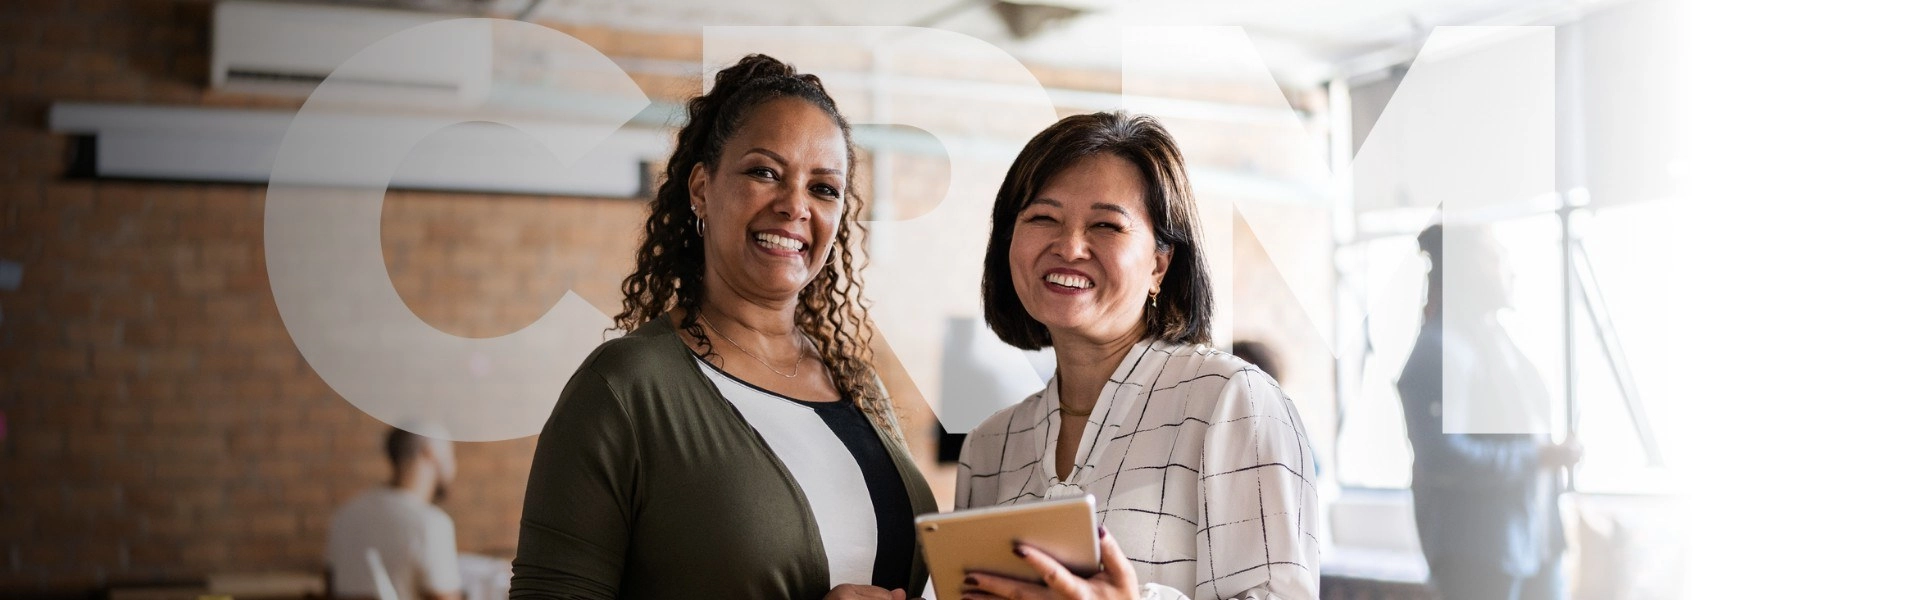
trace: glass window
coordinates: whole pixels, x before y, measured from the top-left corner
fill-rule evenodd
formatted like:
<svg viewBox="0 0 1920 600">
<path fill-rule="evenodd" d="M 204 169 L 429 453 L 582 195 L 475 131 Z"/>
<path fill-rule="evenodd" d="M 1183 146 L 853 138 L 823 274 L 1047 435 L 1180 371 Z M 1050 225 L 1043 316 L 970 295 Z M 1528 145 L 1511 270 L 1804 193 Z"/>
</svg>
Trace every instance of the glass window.
<svg viewBox="0 0 1920 600">
<path fill-rule="evenodd" d="M 1407 488 L 1412 460 L 1396 383 L 1418 334 L 1425 300 L 1426 263 L 1411 232 L 1373 237 L 1359 244 L 1361 260 L 1346 276 L 1364 311 L 1366 345 L 1342 359 L 1366 361 L 1344 404 L 1345 416 L 1336 440 L 1337 471 L 1342 485 L 1369 488 Z M 1657 397 L 1665 378 L 1659 348 L 1661 290 L 1665 289 L 1664 240 L 1656 205 L 1615 207 L 1579 216 L 1584 240 L 1618 353 L 1643 398 Z M 1568 423 L 1565 370 L 1566 320 L 1563 303 L 1562 251 L 1559 216 L 1549 213 L 1502 220 L 1488 227 L 1514 276 L 1510 309 L 1500 315 L 1510 337 L 1537 369 L 1548 388 L 1555 439 L 1562 439 Z M 1650 468 L 1637 430 L 1587 306 L 1577 297 L 1574 315 L 1580 438 L 1587 450 L 1576 484 L 1582 490 L 1621 492 L 1658 491 L 1665 482 L 1662 471 Z M 1648 424 L 1658 423 L 1658 414 L 1646 414 Z"/>
</svg>

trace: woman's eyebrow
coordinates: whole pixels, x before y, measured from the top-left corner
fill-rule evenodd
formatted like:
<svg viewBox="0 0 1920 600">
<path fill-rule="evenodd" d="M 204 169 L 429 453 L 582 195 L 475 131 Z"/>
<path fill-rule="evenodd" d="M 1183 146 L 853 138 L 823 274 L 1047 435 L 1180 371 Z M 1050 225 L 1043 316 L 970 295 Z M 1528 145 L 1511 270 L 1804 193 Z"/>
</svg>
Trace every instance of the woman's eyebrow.
<svg viewBox="0 0 1920 600">
<path fill-rule="evenodd" d="M 771 159 L 781 166 L 784 167 L 788 166 L 788 161 L 780 154 L 772 150 L 759 147 L 755 147 L 746 151 L 745 154 L 761 154 Z M 812 169 L 811 173 L 817 175 L 844 175 L 844 171 L 838 168 L 824 167 Z"/>
<path fill-rule="evenodd" d="M 1096 202 L 1090 207 L 1095 210 L 1102 210 L 1116 213 L 1131 221 L 1131 214 L 1122 206 L 1117 204 L 1102 202 Z M 1040 197 L 1032 200 L 1027 203 L 1026 207 L 1030 207 L 1036 205 L 1044 205 L 1056 208 L 1064 209 L 1064 205 L 1059 201 L 1046 197 Z"/>
<path fill-rule="evenodd" d="M 786 166 L 788 162 L 783 156 L 771 150 L 763 148 L 755 147 L 746 151 L 745 154 L 761 154 L 771 159 L 781 166 Z"/>
</svg>

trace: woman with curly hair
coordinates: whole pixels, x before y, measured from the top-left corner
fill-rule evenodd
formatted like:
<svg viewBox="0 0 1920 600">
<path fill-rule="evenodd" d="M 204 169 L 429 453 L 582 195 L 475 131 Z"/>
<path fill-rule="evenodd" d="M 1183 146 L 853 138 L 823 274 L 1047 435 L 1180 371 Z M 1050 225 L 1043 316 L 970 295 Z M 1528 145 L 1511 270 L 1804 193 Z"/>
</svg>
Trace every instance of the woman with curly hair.
<svg viewBox="0 0 1920 600">
<path fill-rule="evenodd" d="M 895 598 L 920 594 L 927 576 L 913 539 L 912 518 L 938 508 L 906 450 L 898 424 L 871 362 L 871 336 L 853 244 L 861 202 L 850 188 L 855 164 L 849 127 L 818 79 L 768 56 L 753 55 L 718 73 L 711 91 L 693 99 L 649 216 L 614 328 L 627 332 L 592 352 L 564 390 L 539 440 L 529 479 L 511 593 L 512 598 Z"/>
</svg>

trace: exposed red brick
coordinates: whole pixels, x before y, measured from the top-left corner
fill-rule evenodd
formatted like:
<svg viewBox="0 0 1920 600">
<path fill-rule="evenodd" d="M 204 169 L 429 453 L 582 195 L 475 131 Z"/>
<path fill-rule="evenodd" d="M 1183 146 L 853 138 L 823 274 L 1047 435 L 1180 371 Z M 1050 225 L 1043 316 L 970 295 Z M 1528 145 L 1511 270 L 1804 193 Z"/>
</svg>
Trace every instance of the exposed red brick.
<svg viewBox="0 0 1920 600">
<path fill-rule="evenodd" d="M 22 290 L 0 294 L 0 387 L 10 429 L 0 457 L 0 538 L 22 555 L 18 567 L 0 568 L 0 597 L 12 592 L 82 594 L 104 583 L 188 579 L 211 572 L 317 567 L 331 508 L 389 477 L 380 442 L 386 427 L 338 395 L 301 357 L 281 319 L 263 263 L 264 186 L 83 180 L 64 176 L 72 140 L 46 130 L 47 103 L 58 100 L 295 109 L 302 99 L 251 96 L 207 88 L 208 0 L 8 0 L 0 7 L 0 98 L 0 217 L 0 257 L 26 263 Z M 380 240 L 395 287 L 409 309 L 433 326 L 458 335 L 498 336 L 529 324 L 569 288 L 604 310 L 614 310 L 646 206 L 632 201 L 394 191 L 383 208 Z M 512 552 L 534 439 L 458 446 L 463 467 L 448 504 L 464 551 Z M 635 34 L 572 26 L 569 33 L 615 55 L 652 60 L 699 61 L 702 41 L 697 34 Z M 680 98 L 700 88 L 697 78 L 648 74 L 634 77 L 656 98 Z M 895 177 L 901 197 L 939 200 L 940 193 L 908 193 L 915 181 L 945 181 L 947 174 L 922 164 Z M 1087 89 L 1112 87 L 1112 73 L 1042 73 L 1052 80 L 1084 81 Z"/>
</svg>

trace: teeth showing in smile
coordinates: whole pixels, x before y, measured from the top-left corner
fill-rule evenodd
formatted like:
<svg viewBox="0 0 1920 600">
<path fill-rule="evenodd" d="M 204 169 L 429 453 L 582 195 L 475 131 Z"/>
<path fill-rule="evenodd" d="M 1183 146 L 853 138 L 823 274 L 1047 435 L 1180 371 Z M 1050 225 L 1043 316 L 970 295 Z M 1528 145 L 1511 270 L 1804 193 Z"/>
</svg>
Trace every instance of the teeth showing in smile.
<svg viewBox="0 0 1920 600">
<path fill-rule="evenodd" d="M 1085 289 L 1091 287 L 1091 281 L 1086 277 L 1056 273 L 1045 275 L 1045 281 L 1065 287 L 1080 289 Z"/>
<path fill-rule="evenodd" d="M 798 240 L 777 235 L 765 233 L 757 234 L 755 238 L 758 243 L 764 246 L 792 251 L 800 251 L 803 246 L 802 242 Z"/>
</svg>

